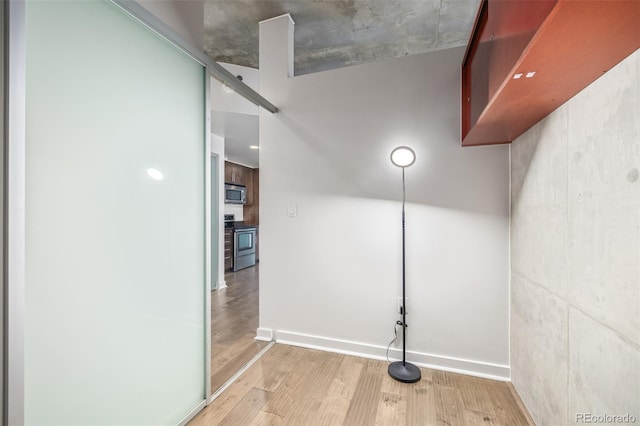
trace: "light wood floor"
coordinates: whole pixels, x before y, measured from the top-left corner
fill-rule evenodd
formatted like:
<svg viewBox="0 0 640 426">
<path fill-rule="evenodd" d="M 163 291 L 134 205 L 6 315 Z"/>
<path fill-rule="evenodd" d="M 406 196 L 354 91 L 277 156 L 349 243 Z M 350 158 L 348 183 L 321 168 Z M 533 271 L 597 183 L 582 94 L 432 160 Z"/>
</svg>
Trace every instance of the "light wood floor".
<svg viewBox="0 0 640 426">
<path fill-rule="evenodd" d="M 414 384 L 399 383 L 388 376 L 385 362 L 277 344 L 193 420 L 190 425 L 289 425 L 304 426 L 327 425 L 465 425 L 532 425 L 518 405 L 507 383 L 422 368 L 422 380 Z"/>
<path fill-rule="evenodd" d="M 212 391 L 216 390 L 262 349 L 266 346 L 267 342 L 258 342 L 254 340 L 259 321 L 258 316 L 258 265 L 235 272 L 225 274 L 226 288 L 211 292 L 211 334 L 212 348 L 211 369 L 212 373 L 211 382 Z"/>
</svg>

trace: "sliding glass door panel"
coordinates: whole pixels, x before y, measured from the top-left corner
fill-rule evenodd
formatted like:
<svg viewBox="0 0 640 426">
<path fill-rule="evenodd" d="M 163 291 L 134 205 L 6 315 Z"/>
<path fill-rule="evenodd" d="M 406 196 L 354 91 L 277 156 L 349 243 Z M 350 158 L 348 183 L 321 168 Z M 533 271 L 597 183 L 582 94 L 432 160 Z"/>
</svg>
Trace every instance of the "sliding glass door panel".
<svg viewBox="0 0 640 426">
<path fill-rule="evenodd" d="M 107 1 L 28 1 L 26 7 L 27 41 L 26 278 L 25 385 L 25 419 L 27 424 L 175 424 L 205 398 L 205 161 L 205 68 Z"/>
</svg>

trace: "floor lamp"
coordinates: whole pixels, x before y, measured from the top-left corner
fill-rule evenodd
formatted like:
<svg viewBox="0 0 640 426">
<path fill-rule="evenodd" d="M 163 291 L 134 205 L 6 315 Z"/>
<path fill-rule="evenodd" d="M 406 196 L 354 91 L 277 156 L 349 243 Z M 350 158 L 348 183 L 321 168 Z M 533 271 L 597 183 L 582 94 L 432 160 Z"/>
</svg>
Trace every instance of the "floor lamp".
<svg viewBox="0 0 640 426">
<path fill-rule="evenodd" d="M 421 373 L 418 367 L 406 361 L 406 290 L 405 285 L 406 281 L 405 264 L 405 168 L 411 166 L 415 161 L 415 152 L 410 148 L 406 146 L 400 146 L 391 151 L 391 162 L 395 165 L 402 168 L 402 186 L 403 190 L 402 213 L 402 309 L 402 342 L 403 346 L 402 357 L 402 361 L 397 361 L 389 364 L 388 371 L 389 375 L 396 380 L 406 383 L 413 383 L 419 381 L 421 377 Z"/>
</svg>

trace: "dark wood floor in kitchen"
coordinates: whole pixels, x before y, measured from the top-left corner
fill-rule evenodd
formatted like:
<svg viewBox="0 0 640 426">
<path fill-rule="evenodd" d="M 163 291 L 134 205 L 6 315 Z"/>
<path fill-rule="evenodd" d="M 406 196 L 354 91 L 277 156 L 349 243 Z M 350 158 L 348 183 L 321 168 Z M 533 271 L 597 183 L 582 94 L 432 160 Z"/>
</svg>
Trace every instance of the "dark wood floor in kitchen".
<svg viewBox="0 0 640 426">
<path fill-rule="evenodd" d="M 258 316 L 258 280 L 259 266 L 257 265 L 237 272 L 225 274 L 226 288 L 211 292 L 211 315 L 212 351 L 211 368 L 212 372 L 211 383 L 212 392 L 216 390 L 263 348 L 268 344 L 264 342 L 258 342 L 254 340 L 259 321 Z"/>
</svg>

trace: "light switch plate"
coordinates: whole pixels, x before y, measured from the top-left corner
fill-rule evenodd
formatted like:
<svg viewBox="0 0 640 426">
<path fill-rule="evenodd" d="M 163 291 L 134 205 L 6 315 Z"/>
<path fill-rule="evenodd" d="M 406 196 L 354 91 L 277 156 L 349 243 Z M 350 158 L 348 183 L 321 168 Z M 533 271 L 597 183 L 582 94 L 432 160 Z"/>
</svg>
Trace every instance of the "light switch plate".
<svg viewBox="0 0 640 426">
<path fill-rule="evenodd" d="M 289 203 L 288 206 L 288 216 L 291 217 L 296 217 L 297 215 L 297 205 L 294 203 Z"/>
</svg>

